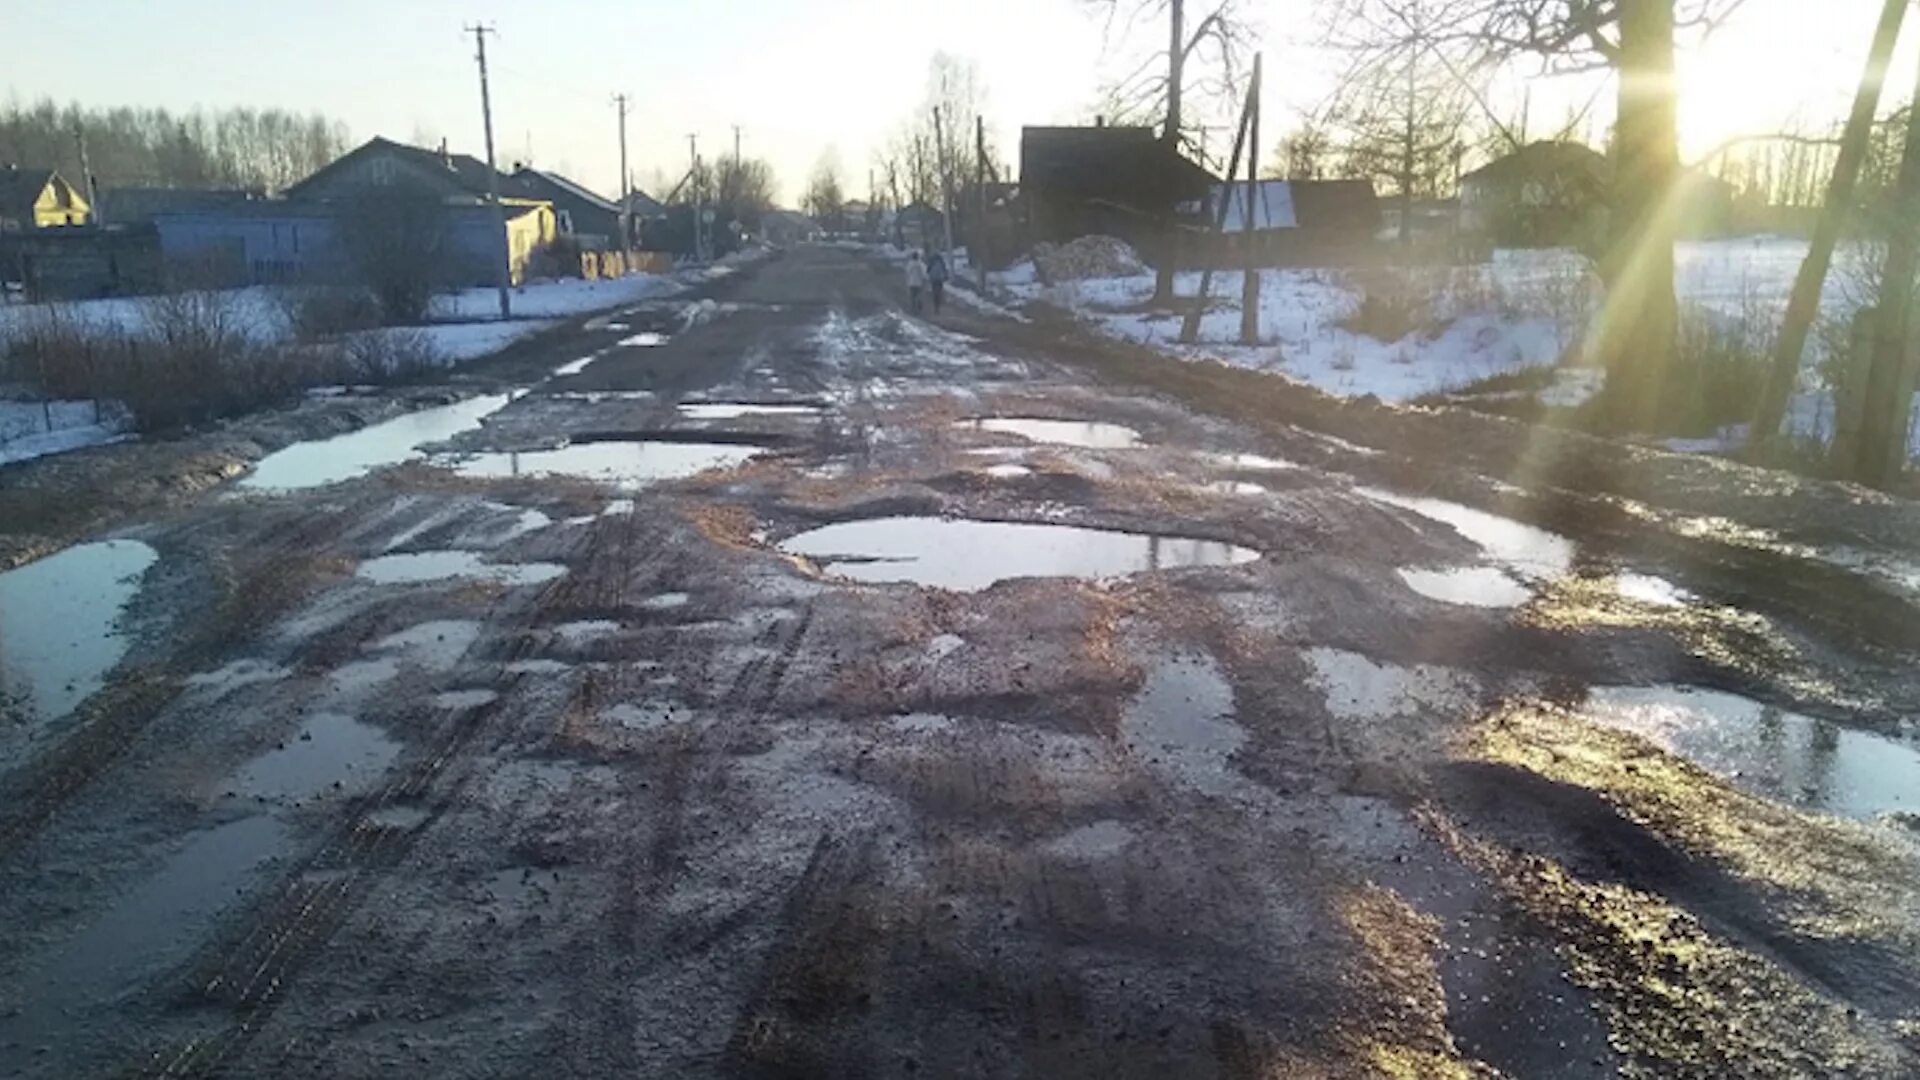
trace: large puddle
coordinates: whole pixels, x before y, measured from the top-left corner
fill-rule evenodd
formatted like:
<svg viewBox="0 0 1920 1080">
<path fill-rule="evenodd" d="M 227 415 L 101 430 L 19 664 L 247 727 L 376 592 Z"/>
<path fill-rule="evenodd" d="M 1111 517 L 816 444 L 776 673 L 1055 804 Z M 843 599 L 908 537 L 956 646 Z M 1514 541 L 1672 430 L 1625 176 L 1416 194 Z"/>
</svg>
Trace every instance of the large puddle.
<svg viewBox="0 0 1920 1080">
<path fill-rule="evenodd" d="M 50 720 L 61 718 L 101 686 L 107 673 L 124 657 L 128 644 L 115 628 L 124 607 L 137 594 L 143 574 L 158 558 L 152 547 L 134 540 L 110 540 L 73 547 L 0 575 L 0 718 L 10 713 Z"/>
<path fill-rule="evenodd" d="M 864 582 L 907 582 L 962 591 L 976 591 L 1008 579 L 1028 577 L 1070 577 L 1100 580 L 1149 571 L 1242 564 L 1260 558 L 1257 551 L 1218 541 L 1148 535 L 1061 525 L 979 521 L 925 517 L 891 517 L 835 524 L 794 536 L 780 545 L 783 551 L 816 559 L 831 574 Z"/>
<path fill-rule="evenodd" d="M 1773 707 L 1734 695 L 1681 686 L 1595 688 L 1584 711 L 1598 722 L 1642 736 L 1665 749 L 1758 794 L 1816 810 L 1859 819 L 1892 812 L 1920 813 L 1920 739 L 1883 736 Z"/>
<path fill-rule="evenodd" d="M 247 763 L 233 778 L 233 790 L 247 797 L 297 803 L 332 791 L 355 793 L 368 789 L 397 758 L 401 747 L 377 728 L 342 714 L 318 713 L 309 717 L 295 738 Z"/>
<path fill-rule="evenodd" d="M 1140 433 L 1130 428 L 1106 422 L 1057 420 L 1053 419 L 996 417 L 961 421 L 956 426 L 967 430 L 1015 435 L 1033 442 L 1097 449 L 1129 449 L 1144 445 Z"/>
<path fill-rule="evenodd" d="M 180 962 L 204 936 L 204 924 L 236 901 L 261 866 L 283 850 L 287 830 L 271 816 L 244 818 L 198 833 L 93 923 L 37 958 L 34 992 L 12 1010 L 0 1010 L 0 1045 L 31 1045 L 74 1023 L 74 1014 L 110 1007 L 118 996 L 142 985 L 149 976 Z"/>
<path fill-rule="evenodd" d="M 1234 719 L 1233 692 L 1223 672 L 1211 657 L 1202 655 L 1167 658 L 1154 666 L 1138 696 L 1129 705 L 1122 719 L 1122 732 L 1129 748 L 1154 770 L 1209 795 L 1228 795 L 1241 785 L 1241 777 L 1231 768 L 1230 757 L 1245 743 L 1246 733 Z"/>
<path fill-rule="evenodd" d="M 823 412 L 822 406 L 810 404 L 774 404 L 731 402 L 684 403 L 678 407 L 679 416 L 691 420 L 724 420 L 758 416 L 817 416 Z"/>
<path fill-rule="evenodd" d="M 736 466 L 765 451 L 759 446 L 689 442 L 607 441 L 571 445 L 552 450 L 484 453 L 462 457 L 451 464 L 459 475 L 475 478 L 496 478 L 569 476 L 632 488 L 660 480 L 684 478 L 706 470 Z"/>
<path fill-rule="evenodd" d="M 507 405 L 515 395 L 484 395 L 451 405 L 410 413 L 357 431 L 323 440 L 298 443 L 263 458 L 239 485 L 253 490 L 288 491 L 327 485 L 357 478 L 376 469 L 419 457 L 418 448 L 477 428 L 483 419 Z"/>
<path fill-rule="evenodd" d="M 550 563 L 486 563 L 479 553 L 459 550 L 444 550 L 381 556 L 361 563 L 356 570 L 356 577 L 379 584 L 401 584 L 437 581 L 460 577 L 476 577 L 512 585 L 540 584 L 564 576 L 567 567 Z"/>
<path fill-rule="evenodd" d="M 1502 565 L 1524 580 L 1541 583 L 1563 576 L 1570 571 L 1575 551 L 1573 542 L 1562 536 L 1504 517 L 1445 500 L 1401 495 L 1383 490 L 1362 487 L 1357 492 L 1375 501 L 1407 510 L 1448 526 L 1483 549 L 1491 560 Z"/>
</svg>

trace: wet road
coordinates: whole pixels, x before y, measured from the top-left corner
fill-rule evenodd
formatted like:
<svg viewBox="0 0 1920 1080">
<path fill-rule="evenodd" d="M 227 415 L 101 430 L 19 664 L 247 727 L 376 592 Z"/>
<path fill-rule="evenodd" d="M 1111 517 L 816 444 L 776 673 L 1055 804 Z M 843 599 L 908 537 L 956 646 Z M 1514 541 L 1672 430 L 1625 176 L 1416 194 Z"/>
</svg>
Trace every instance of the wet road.
<svg viewBox="0 0 1920 1080">
<path fill-rule="evenodd" d="M 894 266 L 827 248 L 794 251 L 687 298 L 616 311 L 485 367 L 485 395 L 267 457 L 245 480 L 0 579 L 0 873 L 0 1076 L 968 1076 L 977 1077 L 1908 1076 L 1920 1071 L 1920 752 L 1913 657 L 1893 629 L 1834 630 L 1830 613 L 1779 584 L 1658 542 L 1637 550 L 1488 512 L 1513 477 L 1489 476 L 1475 506 L 1436 497 L 1419 478 L 1437 467 L 1284 423 L 1230 422 L 1114 377 L 1088 347 L 958 306 L 931 323 L 901 313 Z"/>
</svg>

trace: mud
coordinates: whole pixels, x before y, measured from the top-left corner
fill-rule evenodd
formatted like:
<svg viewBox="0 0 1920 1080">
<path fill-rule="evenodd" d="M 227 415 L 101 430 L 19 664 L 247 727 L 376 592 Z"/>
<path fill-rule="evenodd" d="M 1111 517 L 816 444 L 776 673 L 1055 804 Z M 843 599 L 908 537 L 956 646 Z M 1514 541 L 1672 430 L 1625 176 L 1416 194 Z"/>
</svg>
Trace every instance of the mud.
<svg viewBox="0 0 1920 1080">
<path fill-rule="evenodd" d="M 894 268 L 817 248 L 721 280 L 712 307 L 659 304 L 618 311 L 488 367 L 507 401 L 483 423 L 324 485 L 235 498 L 178 496 L 118 537 L 158 556 L 115 620 L 124 647 L 63 722 L 0 769 L 0 1075 L 1265 1077 L 1912 1076 L 1920 1064 L 1920 846 L 1903 816 L 1920 685 L 1877 560 L 1827 564 L 1781 503 L 1829 498 L 1758 474 L 1647 475 L 1640 450 L 1588 491 L 1625 491 L 1643 513 L 1566 491 L 1565 472 L 1514 464 L 1485 420 L 1300 403 L 1213 365 L 1146 365 L 1056 328 L 955 314 L 929 324 L 899 311 Z M 684 467 L 526 468 L 553 448 L 615 455 L 728 453 Z M 1904 503 L 1842 510 L 1871 550 L 1902 559 Z M 989 417 L 1110 425 L 1132 435 L 1063 441 L 972 427 Z M 594 363 L 547 386 L 554 367 L 597 353 Z M 1878 595 L 1849 628 L 1838 604 Z M 1775 571 L 1824 564 L 1810 583 Z"/>
</svg>

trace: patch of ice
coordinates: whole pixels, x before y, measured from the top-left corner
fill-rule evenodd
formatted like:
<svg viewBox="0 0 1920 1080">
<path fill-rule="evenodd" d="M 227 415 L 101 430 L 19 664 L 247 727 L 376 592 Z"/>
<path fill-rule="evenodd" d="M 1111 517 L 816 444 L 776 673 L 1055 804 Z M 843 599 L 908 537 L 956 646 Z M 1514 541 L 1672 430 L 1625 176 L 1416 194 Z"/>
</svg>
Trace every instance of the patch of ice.
<svg viewBox="0 0 1920 1080">
<path fill-rule="evenodd" d="M 482 688 L 452 690 L 439 693 L 433 699 L 433 704 L 438 708 L 449 710 L 465 710 L 477 708 L 490 704 L 499 699 L 499 694 L 494 690 Z"/>
<path fill-rule="evenodd" d="M 688 604 L 691 598 L 689 594 L 682 592 L 669 592 L 655 595 L 644 599 L 637 606 L 643 610 L 659 612 L 679 608 Z"/>
</svg>

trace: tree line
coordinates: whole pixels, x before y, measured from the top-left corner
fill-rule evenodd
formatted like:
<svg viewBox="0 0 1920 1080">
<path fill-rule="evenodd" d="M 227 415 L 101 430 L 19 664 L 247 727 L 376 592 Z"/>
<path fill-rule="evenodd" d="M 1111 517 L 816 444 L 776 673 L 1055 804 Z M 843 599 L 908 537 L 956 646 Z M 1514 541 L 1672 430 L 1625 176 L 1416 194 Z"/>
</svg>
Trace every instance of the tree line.
<svg viewBox="0 0 1920 1080">
<path fill-rule="evenodd" d="M 230 108 L 176 113 L 162 108 L 60 106 L 48 98 L 29 104 L 12 101 L 0 110 L 0 164 L 54 169 L 84 188 L 83 146 L 95 183 L 104 190 L 120 187 L 216 187 L 278 192 L 340 156 L 348 149 L 350 134 L 345 124 L 317 113 L 302 115 L 279 109 Z"/>
</svg>

